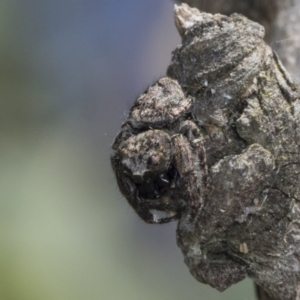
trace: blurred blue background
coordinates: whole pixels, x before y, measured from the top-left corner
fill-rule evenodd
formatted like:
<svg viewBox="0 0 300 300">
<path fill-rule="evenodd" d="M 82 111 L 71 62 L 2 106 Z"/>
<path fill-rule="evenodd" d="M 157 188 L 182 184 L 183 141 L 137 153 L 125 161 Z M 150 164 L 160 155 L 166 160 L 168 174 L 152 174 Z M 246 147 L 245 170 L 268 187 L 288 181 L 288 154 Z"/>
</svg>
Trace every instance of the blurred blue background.
<svg viewBox="0 0 300 300">
<path fill-rule="evenodd" d="M 146 225 L 139 219 L 118 190 L 110 165 L 109 157 L 111 145 L 133 101 L 149 85 L 164 74 L 171 58 L 171 51 L 181 42 L 173 24 L 173 4 L 171 0 L 129 0 L 125 1 L 107 0 L 53 0 L 49 1 L 27 0 L 1 0 L 0 5 L 0 87 L 0 300 L 52 300 L 173 299 L 255 300 L 252 282 L 247 280 L 231 288 L 222 294 L 198 282 L 190 275 L 175 241 L 176 223 L 164 225 Z"/>
</svg>

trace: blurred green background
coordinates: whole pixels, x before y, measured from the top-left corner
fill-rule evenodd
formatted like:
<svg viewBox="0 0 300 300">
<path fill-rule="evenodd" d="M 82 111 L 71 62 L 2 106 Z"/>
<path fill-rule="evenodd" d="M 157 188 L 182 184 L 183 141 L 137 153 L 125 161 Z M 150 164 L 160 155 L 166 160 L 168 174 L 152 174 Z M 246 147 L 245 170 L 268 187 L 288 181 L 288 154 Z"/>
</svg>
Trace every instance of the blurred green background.
<svg viewBox="0 0 300 300">
<path fill-rule="evenodd" d="M 0 8 L 0 172 L 0 300 L 50 300 L 173 299 L 254 300 L 252 281 L 247 280 L 231 288 L 222 294 L 198 282 L 190 275 L 175 241 L 175 223 L 164 225 L 147 225 L 140 221 L 118 190 L 110 165 L 109 157 L 111 144 L 133 101 L 147 86 L 164 74 L 173 50 L 180 41 L 173 22 L 173 4 L 171 0 L 130 0 L 124 1 L 106 0 L 53 0 L 49 1 L 27 0 L 1 0 Z"/>
</svg>

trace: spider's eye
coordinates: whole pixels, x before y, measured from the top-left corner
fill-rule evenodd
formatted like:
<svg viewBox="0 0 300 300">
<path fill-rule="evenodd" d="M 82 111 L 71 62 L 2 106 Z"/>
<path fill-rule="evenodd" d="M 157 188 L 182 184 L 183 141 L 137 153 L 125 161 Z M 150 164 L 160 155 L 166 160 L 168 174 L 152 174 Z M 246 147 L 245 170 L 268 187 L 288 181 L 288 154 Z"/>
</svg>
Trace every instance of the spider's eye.
<svg viewBox="0 0 300 300">
<path fill-rule="evenodd" d="M 168 190 L 170 185 L 170 181 L 167 174 L 149 174 L 149 177 L 144 179 L 144 182 L 140 184 L 138 182 L 137 185 L 138 195 L 143 198 L 148 199 L 156 199 L 162 197 L 167 191 Z"/>
<path fill-rule="evenodd" d="M 160 193 L 159 192 L 155 187 L 153 184 L 141 184 L 140 186 L 139 184 L 137 189 L 139 197 L 146 199 L 156 199 L 160 197 Z"/>
</svg>

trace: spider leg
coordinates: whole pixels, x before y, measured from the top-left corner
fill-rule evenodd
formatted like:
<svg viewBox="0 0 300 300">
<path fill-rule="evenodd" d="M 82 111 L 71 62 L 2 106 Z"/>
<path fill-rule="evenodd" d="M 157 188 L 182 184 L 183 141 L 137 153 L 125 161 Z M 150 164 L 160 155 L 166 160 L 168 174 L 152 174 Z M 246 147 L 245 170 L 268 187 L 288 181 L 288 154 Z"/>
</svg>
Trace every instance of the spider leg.
<svg viewBox="0 0 300 300">
<path fill-rule="evenodd" d="M 187 138 L 180 134 L 172 136 L 172 140 L 174 155 L 174 161 L 178 172 L 180 177 L 179 188 L 179 192 L 182 197 L 187 200 L 188 208 L 189 206 L 188 213 L 193 219 L 197 216 L 202 204 L 201 185 L 202 185 L 201 180 L 200 164 L 199 164 L 197 156 L 193 153 L 192 148 Z"/>
<path fill-rule="evenodd" d="M 193 122 L 189 120 L 186 120 L 180 127 L 180 132 L 187 138 L 190 143 L 192 147 L 193 152 L 196 154 L 199 161 L 200 170 L 201 174 L 202 190 L 207 186 L 208 174 L 207 162 L 206 157 L 206 153 L 205 148 L 203 144 L 203 138 L 198 126 Z"/>
</svg>

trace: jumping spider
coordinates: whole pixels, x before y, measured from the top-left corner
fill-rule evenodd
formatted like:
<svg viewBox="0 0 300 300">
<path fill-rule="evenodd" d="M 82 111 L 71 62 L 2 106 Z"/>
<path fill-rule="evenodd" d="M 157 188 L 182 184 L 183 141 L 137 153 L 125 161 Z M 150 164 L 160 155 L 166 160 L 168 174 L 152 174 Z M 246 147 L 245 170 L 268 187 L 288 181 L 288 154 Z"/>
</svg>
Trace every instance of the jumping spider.
<svg viewBox="0 0 300 300">
<path fill-rule="evenodd" d="M 113 167 L 120 190 L 141 218 L 148 223 L 165 223 L 179 218 L 184 209 L 188 207 L 192 217 L 196 216 L 202 205 L 201 192 L 206 180 L 205 150 L 201 147 L 202 139 L 199 128 L 187 117 L 194 101 L 185 97 L 177 81 L 166 77 L 161 79 L 149 88 L 144 94 L 139 97 L 130 112 L 129 117 L 113 146 L 114 152 L 111 158 Z"/>
</svg>

